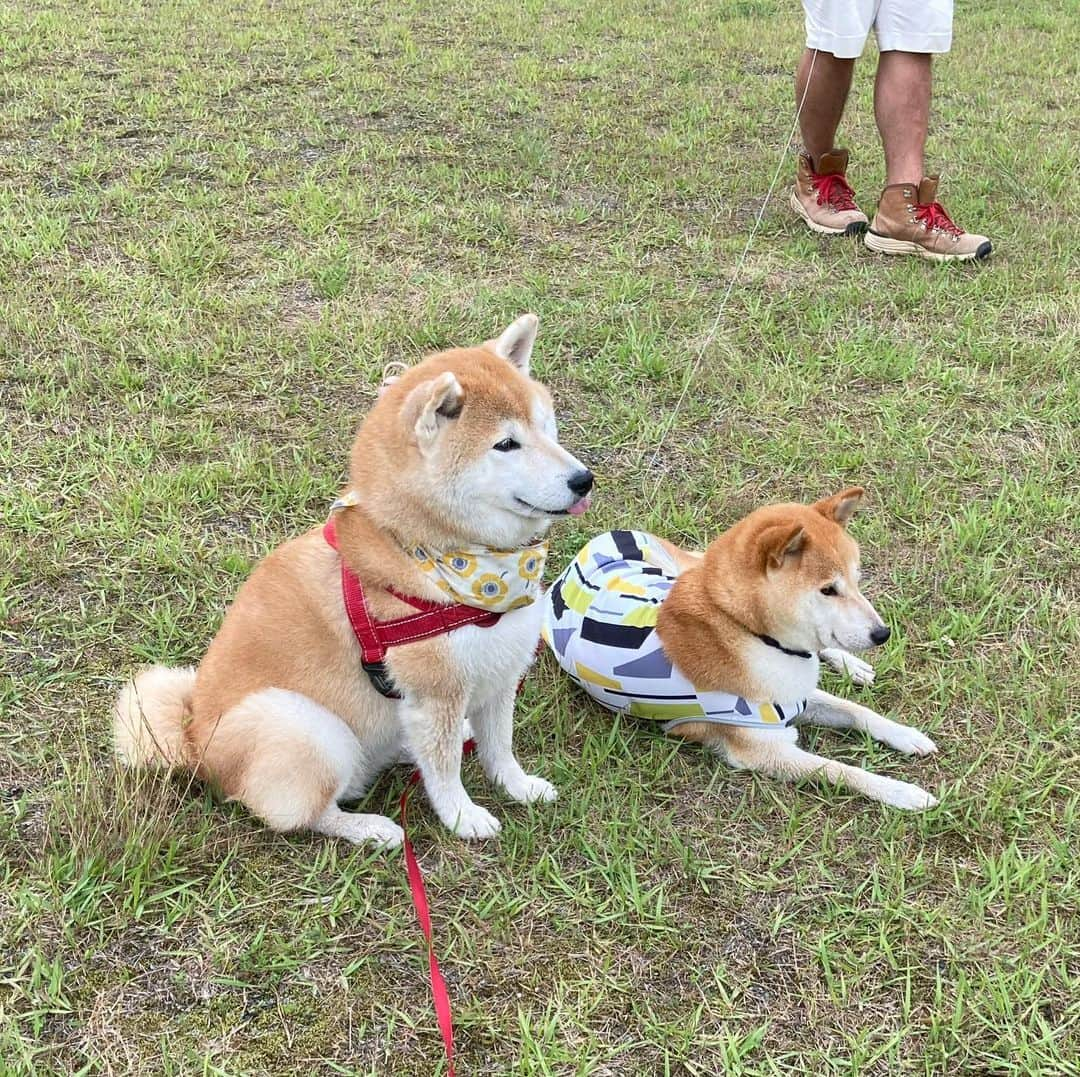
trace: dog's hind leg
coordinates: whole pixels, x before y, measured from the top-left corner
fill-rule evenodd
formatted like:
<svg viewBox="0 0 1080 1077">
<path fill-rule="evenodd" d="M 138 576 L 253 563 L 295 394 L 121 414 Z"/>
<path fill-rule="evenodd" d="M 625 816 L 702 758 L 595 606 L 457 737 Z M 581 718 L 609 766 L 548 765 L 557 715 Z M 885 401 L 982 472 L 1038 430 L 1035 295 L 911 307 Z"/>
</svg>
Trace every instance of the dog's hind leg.
<svg viewBox="0 0 1080 1077">
<path fill-rule="evenodd" d="M 339 717 L 302 694 L 280 689 L 268 689 L 252 694 L 226 712 L 210 732 L 201 750 L 200 769 L 219 783 L 230 799 L 238 800 L 276 831 L 308 829 L 354 842 L 396 847 L 404 838 L 400 826 L 380 815 L 343 812 L 337 802 L 354 794 L 372 779 L 380 761 L 368 760 L 355 735 Z"/>
<path fill-rule="evenodd" d="M 385 848 L 393 848 L 402 844 L 404 833 L 400 826 L 385 816 L 373 814 L 345 812 L 334 803 L 329 805 L 319 818 L 313 821 L 310 828 L 315 831 L 333 837 L 339 837 L 356 844 L 371 844 Z"/>
<path fill-rule="evenodd" d="M 827 648 L 819 652 L 819 658 L 835 672 L 849 676 L 852 682 L 859 686 L 867 686 L 873 683 L 875 676 L 874 668 L 863 659 L 845 650 L 838 648 Z"/>
<path fill-rule="evenodd" d="M 802 721 L 815 725 L 833 728 L 851 728 L 865 733 L 874 739 L 905 754 L 923 756 L 936 753 L 936 746 L 932 740 L 918 730 L 884 717 L 864 706 L 816 689 L 809 698 Z"/>
<path fill-rule="evenodd" d="M 512 748 L 513 716 L 517 693 L 512 690 L 492 697 L 471 711 L 480 762 L 490 780 L 504 789 L 511 798 L 519 802 L 554 801 L 557 797 L 557 791 L 551 783 L 541 777 L 527 774 L 514 755 Z"/>
<path fill-rule="evenodd" d="M 736 736 L 725 738 L 720 749 L 731 765 L 786 780 L 821 779 L 833 784 L 844 785 L 870 798 L 903 810 L 924 810 L 938 804 L 936 798 L 918 786 L 885 777 L 805 751 L 782 733 L 762 732 L 739 729 Z"/>
</svg>

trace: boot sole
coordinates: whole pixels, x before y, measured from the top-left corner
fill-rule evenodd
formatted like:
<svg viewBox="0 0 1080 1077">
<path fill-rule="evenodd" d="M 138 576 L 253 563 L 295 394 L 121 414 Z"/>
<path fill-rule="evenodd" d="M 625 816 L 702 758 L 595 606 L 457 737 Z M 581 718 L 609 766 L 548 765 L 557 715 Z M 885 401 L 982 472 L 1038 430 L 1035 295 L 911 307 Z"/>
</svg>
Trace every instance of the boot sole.
<svg viewBox="0 0 1080 1077">
<path fill-rule="evenodd" d="M 925 259 L 940 262 L 983 260 L 991 254 L 993 245 L 988 241 L 983 243 L 974 252 L 959 254 L 950 254 L 931 251 L 919 244 L 912 241 L 897 240 L 871 230 L 866 231 L 864 243 L 869 250 L 886 255 L 916 255 Z"/>
<path fill-rule="evenodd" d="M 810 217 L 793 190 L 788 200 L 792 209 L 804 222 L 811 230 L 819 234 L 839 236 L 857 236 L 863 234 L 868 226 L 868 222 L 862 222 L 856 221 L 852 222 L 843 229 L 833 228 L 819 224 Z"/>
</svg>

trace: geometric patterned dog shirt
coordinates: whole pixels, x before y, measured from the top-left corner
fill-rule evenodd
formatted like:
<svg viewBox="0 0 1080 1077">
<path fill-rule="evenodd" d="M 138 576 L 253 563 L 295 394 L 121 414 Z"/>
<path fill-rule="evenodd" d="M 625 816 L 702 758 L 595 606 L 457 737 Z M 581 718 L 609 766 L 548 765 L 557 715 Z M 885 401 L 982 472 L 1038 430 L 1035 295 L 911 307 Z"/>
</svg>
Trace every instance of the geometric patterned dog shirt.
<svg viewBox="0 0 1080 1077">
<path fill-rule="evenodd" d="M 616 530 L 594 537 L 568 566 L 545 595 L 542 636 L 563 668 L 591 697 L 610 710 L 664 723 L 665 732 L 690 721 L 773 729 L 788 726 L 806 707 L 806 700 L 787 703 L 754 703 L 728 692 L 698 692 L 665 654 L 656 627 L 660 607 L 678 576 L 677 566 L 654 536 L 639 531 Z"/>
</svg>

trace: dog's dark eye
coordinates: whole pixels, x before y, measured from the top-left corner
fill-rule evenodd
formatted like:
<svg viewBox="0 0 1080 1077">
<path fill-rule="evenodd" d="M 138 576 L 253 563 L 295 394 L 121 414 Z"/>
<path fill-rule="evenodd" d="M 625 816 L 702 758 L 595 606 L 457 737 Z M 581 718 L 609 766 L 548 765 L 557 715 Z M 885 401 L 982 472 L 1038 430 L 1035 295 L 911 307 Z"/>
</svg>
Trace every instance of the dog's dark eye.
<svg viewBox="0 0 1080 1077">
<path fill-rule="evenodd" d="M 820 589 L 820 593 L 825 596 L 832 597 L 838 594 L 837 588 L 831 584 Z"/>
<path fill-rule="evenodd" d="M 492 446 L 496 451 L 505 452 L 516 450 L 521 448 L 520 443 L 512 438 L 506 438 Z"/>
</svg>

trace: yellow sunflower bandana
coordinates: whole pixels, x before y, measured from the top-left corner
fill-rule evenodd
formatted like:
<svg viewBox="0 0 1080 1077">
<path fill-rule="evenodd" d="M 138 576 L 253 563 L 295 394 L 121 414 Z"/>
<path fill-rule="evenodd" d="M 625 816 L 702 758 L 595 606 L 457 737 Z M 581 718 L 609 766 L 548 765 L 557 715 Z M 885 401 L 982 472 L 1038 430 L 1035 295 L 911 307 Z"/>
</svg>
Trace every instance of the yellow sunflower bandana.
<svg viewBox="0 0 1080 1077">
<path fill-rule="evenodd" d="M 544 541 L 512 549 L 472 548 L 437 554 L 419 546 L 407 550 L 423 573 L 451 599 L 469 606 L 502 613 L 527 606 L 539 598 L 541 580 L 548 551 L 548 543 Z M 361 504 L 356 490 L 348 490 L 332 503 L 331 512 Z"/>
<path fill-rule="evenodd" d="M 435 553 L 418 546 L 409 551 L 421 571 L 449 597 L 463 604 L 496 612 L 506 612 L 529 605 L 537 599 L 548 548 L 547 541 L 509 550 L 480 547 L 440 553 Z"/>
</svg>

